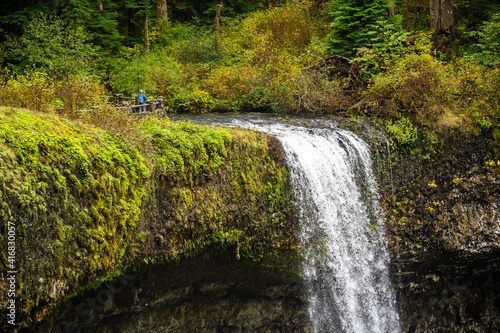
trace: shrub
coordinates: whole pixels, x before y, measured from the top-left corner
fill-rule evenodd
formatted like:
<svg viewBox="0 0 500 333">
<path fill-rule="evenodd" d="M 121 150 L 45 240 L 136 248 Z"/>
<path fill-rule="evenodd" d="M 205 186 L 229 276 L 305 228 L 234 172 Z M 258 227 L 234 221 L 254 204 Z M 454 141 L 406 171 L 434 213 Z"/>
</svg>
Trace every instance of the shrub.
<svg viewBox="0 0 500 333">
<path fill-rule="evenodd" d="M 491 133 L 495 138 L 500 130 L 500 93 L 498 88 L 500 85 L 500 68 L 488 69 L 482 66 L 473 65 L 469 66 L 469 71 L 465 71 L 465 64 L 460 70 L 460 85 L 462 94 L 460 94 L 458 100 L 465 111 L 469 125 L 477 132 Z"/>
<path fill-rule="evenodd" d="M 63 109 L 67 111 L 82 109 L 86 109 L 98 104 L 105 102 L 105 91 L 104 86 L 87 76 L 78 76 L 71 76 L 58 82 L 57 85 L 56 95 L 62 103 Z"/>
<path fill-rule="evenodd" d="M 200 25 L 199 23 L 195 22 L 195 24 L 175 24 L 170 30 L 167 38 L 171 41 L 170 49 L 181 62 L 188 63 L 210 63 L 218 61 L 220 58 L 220 53 L 216 51 L 214 36 L 211 28 L 208 28 Z"/>
<path fill-rule="evenodd" d="M 164 55 L 162 49 L 148 54 L 135 55 L 128 59 L 123 59 L 122 63 L 118 66 L 111 75 L 114 83 L 114 90 L 124 94 L 134 96 L 138 93 L 142 88 L 148 96 L 153 95 L 163 95 L 161 96 L 172 98 L 178 85 L 185 85 L 189 80 L 185 68 L 174 58 Z"/>
<path fill-rule="evenodd" d="M 408 42 L 412 33 L 403 31 L 401 27 L 401 16 L 398 15 L 390 20 L 386 19 L 381 19 L 370 33 L 371 36 L 367 45 L 357 49 L 356 57 L 353 60 L 360 69 L 361 76 L 364 80 L 369 81 L 377 74 L 388 69 L 391 65 L 405 55 L 413 51 Z"/>
<path fill-rule="evenodd" d="M 35 110 L 45 111 L 49 111 L 53 108 L 51 104 L 55 95 L 55 86 L 54 82 L 46 73 L 38 71 L 31 71 L 24 75 L 10 76 L 0 87 L 0 104 L 15 107 L 23 107 Z"/>
<path fill-rule="evenodd" d="M 297 56 L 307 49 L 311 42 L 313 37 L 318 31 L 320 27 L 313 24 L 308 9 L 306 2 L 300 6 L 295 6 L 288 4 L 278 7 L 272 7 L 265 11 L 254 12 L 250 15 L 241 23 L 239 41 L 245 53 L 245 57 L 253 64 L 261 64 L 276 63 L 280 62 L 283 53 L 292 56 Z"/>
<path fill-rule="evenodd" d="M 450 86 L 445 84 L 446 76 L 446 71 L 445 66 L 431 56 L 426 54 L 421 55 L 411 54 L 406 56 L 385 73 L 382 73 L 375 77 L 373 85 L 368 90 L 364 101 L 374 102 L 378 103 L 378 111 L 383 114 L 388 114 L 395 117 L 400 112 L 407 113 L 414 119 L 432 122 L 436 120 L 450 105 L 452 97 L 449 90 Z"/>
<path fill-rule="evenodd" d="M 408 118 L 403 117 L 393 124 L 392 120 L 388 120 L 386 127 L 388 132 L 399 144 L 404 145 L 408 145 L 410 146 L 414 144 L 418 137 L 418 132 L 416 126 L 415 128 Z"/>
<path fill-rule="evenodd" d="M 328 79 L 320 73 L 308 73 L 306 72 L 291 79 L 287 82 L 277 85 L 271 86 L 267 98 L 271 101 L 272 109 L 277 112 L 292 113 L 308 112 L 313 113 L 337 113 L 342 110 L 347 108 L 351 102 L 342 88 L 342 83 L 337 79 Z"/>
<path fill-rule="evenodd" d="M 477 37 L 478 39 L 477 43 L 472 46 L 472 53 L 471 57 L 486 65 L 496 66 L 500 65 L 500 11 L 492 16 L 490 20 L 485 22 L 479 31 L 469 33 L 470 36 Z"/>
<path fill-rule="evenodd" d="M 380 19 L 386 16 L 386 10 L 391 2 L 384 0 L 372 0 L 368 1 L 354 0 L 331 0 L 326 3 L 325 14 L 334 20 L 329 24 L 332 31 L 328 37 L 329 41 L 328 53 L 333 54 L 337 54 L 345 56 L 350 56 L 355 54 L 357 48 L 367 45 L 371 43 L 370 39 L 379 27 L 381 23 Z"/>
<path fill-rule="evenodd" d="M 347 96 L 342 87 L 342 82 L 336 78 L 328 79 L 319 74 L 304 74 L 296 78 L 296 83 L 298 87 L 297 106 L 297 111 L 304 111 L 316 113 L 335 113 L 346 109 L 350 106 L 352 101 Z"/>
<path fill-rule="evenodd" d="M 191 111 L 201 113 L 205 113 L 208 109 L 209 104 L 213 102 L 212 101 L 210 94 L 208 92 L 202 91 L 197 90 L 197 91 L 192 92 L 190 97 L 191 101 L 190 106 Z"/>
<path fill-rule="evenodd" d="M 260 77 L 258 68 L 255 68 L 251 66 L 237 65 L 231 65 L 229 66 L 222 66 L 214 69 L 209 75 L 205 81 L 204 84 L 205 89 L 210 92 L 215 99 L 217 99 L 216 103 L 212 108 L 216 108 L 224 110 L 234 110 L 248 104 L 251 97 L 250 95 L 253 88 L 260 84 Z"/>
</svg>

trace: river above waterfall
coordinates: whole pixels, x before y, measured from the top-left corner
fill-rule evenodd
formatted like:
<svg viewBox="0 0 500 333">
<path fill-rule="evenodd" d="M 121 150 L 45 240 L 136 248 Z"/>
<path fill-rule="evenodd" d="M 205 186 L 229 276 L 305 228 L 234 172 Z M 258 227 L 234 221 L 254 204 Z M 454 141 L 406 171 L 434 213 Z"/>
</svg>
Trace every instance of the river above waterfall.
<svg viewBox="0 0 500 333">
<path fill-rule="evenodd" d="M 177 120 L 185 120 L 264 131 L 278 138 L 283 146 L 295 196 L 295 202 L 299 216 L 300 244 L 303 256 L 302 270 L 303 282 L 307 291 L 310 326 L 313 332 L 400 332 L 394 292 L 391 285 L 388 267 L 390 259 L 384 233 L 384 227 L 378 204 L 377 187 L 372 169 L 369 147 L 360 137 L 349 131 L 339 128 L 334 120 L 315 120 L 299 118 L 283 119 L 278 116 L 254 115 L 227 116 L 223 115 L 189 116 L 173 116 Z"/>
</svg>

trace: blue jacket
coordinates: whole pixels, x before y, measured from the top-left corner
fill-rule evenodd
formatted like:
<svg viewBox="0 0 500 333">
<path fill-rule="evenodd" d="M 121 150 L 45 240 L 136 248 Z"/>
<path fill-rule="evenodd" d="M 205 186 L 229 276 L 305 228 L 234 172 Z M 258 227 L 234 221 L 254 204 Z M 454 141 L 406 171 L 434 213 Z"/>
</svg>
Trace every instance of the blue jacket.
<svg viewBox="0 0 500 333">
<path fill-rule="evenodd" d="M 139 94 L 137 98 L 139 104 L 145 104 L 147 99 L 145 95 L 146 94 Z"/>
</svg>

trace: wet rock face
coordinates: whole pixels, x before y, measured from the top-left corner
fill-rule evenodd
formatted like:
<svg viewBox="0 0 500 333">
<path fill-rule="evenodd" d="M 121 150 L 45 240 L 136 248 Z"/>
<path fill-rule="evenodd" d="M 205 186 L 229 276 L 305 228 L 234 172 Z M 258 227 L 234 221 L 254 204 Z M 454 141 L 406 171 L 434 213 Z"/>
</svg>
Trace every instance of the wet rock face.
<svg viewBox="0 0 500 333">
<path fill-rule="evenodd" d="M 423 150 L 418 154 L 401 148 L 393 157 L 395 163 L 392 170 L 394 177 L 390 186 L 382 187 L 382 203 L 387 217 L 387 233 L 393 258 L 392 262 L 393 280 L 397 291 L 400 316 L 403 332 L 428 332 L 432 333 L 457 332 L 500 332 L 500 167 L 488 143 L 478 138 L 463 140 L 450 138 L 440 153 Z"/>
<path fill-rule="evenodd" d="M 246 267 L 244 263 L 236 263 L 233 269 L 209 263 L 192 261 L 188 264 L 150 267 L 146 271 L 124 275 L 101 289 L 71 300 L 62 305 L 54 317 L 29 330 L 31 332 L 134 332 L 300 332 L 306 332 L 308 323 L 304 296 L 299 279 L 291 277 L 289 273 L 270 273 Z"/>
<path fill-rule="evenodd" d="M 482 333 L 500 331 L 500 266 L 499 261 L 500 251 L 492 251 L 470 255 L 463 253 L 448 254 L 440 257 L 429 258 L 424 262 L 409 262 L 398 275 L 397 288 L 399 297 L 400 313 L 403 331 L 411 333 L 416 332 L 473 332 Z"/>
<path fill-rule="evenodd" d="M 461 178 L 455 178 L 456 186 L 453 186 L 446 196 L 449 203 L 450 208 L 444 211 L 438 215 L 438 221 L 443 221 L 443 226 L 440 231 L 439 236 L 449 250 L 458 251 L 477 252 L 486 251 L 490 248 L 500 248 L 500 174 L 493 170 L 485 170 L 475 167 L 470 170 Z"/>
</svg>

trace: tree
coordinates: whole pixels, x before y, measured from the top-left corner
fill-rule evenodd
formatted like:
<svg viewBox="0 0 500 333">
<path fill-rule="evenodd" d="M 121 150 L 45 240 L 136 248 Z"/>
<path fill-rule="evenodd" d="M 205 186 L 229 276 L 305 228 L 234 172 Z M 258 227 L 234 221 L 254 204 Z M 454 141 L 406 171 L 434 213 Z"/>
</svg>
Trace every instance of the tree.
<svg viewBox="0 0 500 333">
<path fill-rule="evenodd" d="M 120 47 L 123 37 L 120 33 L 118 27 L 118 17 L 119 15 L 117 11 L 118 5 L 111 0 L 94 1 L 90 0 L 71 0 L 62 8 L 63 18 L 71 28 L 84 27 L 89 31 L 93 39 L 94 44 L 99 45 L 100 56 L 110 56 Z"/>
<path fill-rule="evenodd" d="M 451 0 L 430 0 L 430 23 L 431 31 L 437 32 L 451 27 L 453 24 L 453 12 Z"/>
<path fill-rule="evenodd" d="M 329 35 L 329 41 L 328 50 L 330 54 L 337 54 L 346 56 L 350 56 L 356 53 L 356 49 L 362 46 L 369 44 L 372 33 L 377 30 L 380 20 L 387 17 L 387 9 L 392 7 L 393 3 L 386 0 L 330 0 L 326 5 L 326 9 L 325 13 L 334 20 L 329 24 L 332 31 Z"/>
<path fill-rule="evenodd" d="M 91 71 L 92 65 L 92 46 L 89 42 L 91 37 L 84 31 L 82 27 L 70 28 L 59 18 L 52 16 L 41 15 L 34 18 L 26 25 L 23 35 L 19 38 L 10 40 L 10 46 L 12 50 L 12 60 L 17 62 L 18 68 L 25 70 L 34 67 L 43 69 L 53 76 L 61 78 L 73 74 Z"/>
<path fill-rule="evenodd" d="M 481 24 L 489 19 L 492 15 L 500 10 L 500 2 L 496 1 L 486 0 L 454 0 L 452 4 L 453 4 L 453 16 L 455 24 L 459 25 L 464 24 L 468 29 L 472 29 L 476 30 Z"/>
<path fill-rule="evenodd" d="M 157 25 L 159 28 L 159 32 L 164 34 L 167 30 L 168 22 L 168 15 L 167 0 L 157 0 L 156 3 L 156 13 Z"/>
<path fill-rule="evenodd" d="M 402 10 L 403 22 L 403 28 L 406 30 L 408 30 L 408 0 L 403 0 Z"/>
</svg>

